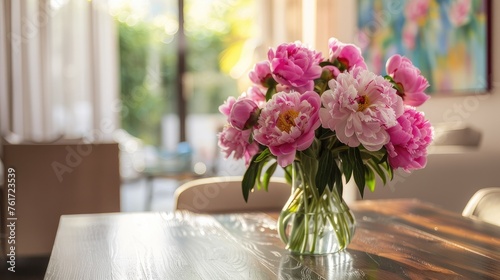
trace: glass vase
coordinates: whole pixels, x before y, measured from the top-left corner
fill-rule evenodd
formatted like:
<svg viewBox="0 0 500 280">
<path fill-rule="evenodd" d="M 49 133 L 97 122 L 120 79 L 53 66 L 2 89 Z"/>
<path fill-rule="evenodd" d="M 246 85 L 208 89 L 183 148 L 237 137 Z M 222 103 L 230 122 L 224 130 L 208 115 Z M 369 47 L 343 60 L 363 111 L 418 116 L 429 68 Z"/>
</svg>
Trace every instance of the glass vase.
<svg viewBox="0 0 500 280">
<path fill-rule="evenodd" d="M 286 248 L 294 253 L 301 254 L 322 254 L 335 253 L 344 250 L 350 242 L 355 230 L 355 221 L 354 216 L 345 202 L 334 187 L 331 191 L 327 185 L 322 195 L 319 195 L 318 190 L 309 182 L 311 177 L 304 174 L 303 169 L 300 164 L 294 163 L 292 170 L 292 190 L 291 195 L 280 214 L 277 227 L 280 238 L 286 244 Z"/>
</svg>

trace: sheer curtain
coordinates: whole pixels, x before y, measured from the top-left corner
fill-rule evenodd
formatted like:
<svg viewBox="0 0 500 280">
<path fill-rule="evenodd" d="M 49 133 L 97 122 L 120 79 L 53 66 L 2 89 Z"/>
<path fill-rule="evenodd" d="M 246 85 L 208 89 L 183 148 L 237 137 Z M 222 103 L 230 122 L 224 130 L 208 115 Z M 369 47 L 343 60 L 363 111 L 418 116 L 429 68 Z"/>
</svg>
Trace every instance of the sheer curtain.
<svg viewBox="0 0 500 280">
<path fill-rule="evenodd" d="M 113 19 L 108 13 L 106 0 L 83 1 L 79 0 L 0 0 L 0 131 L 2 136 L 8 140 L 47 142 L 62 138 L 83 138 L 89 141 L 108 141 L 117 125 L 119 108 L 118 83 L 117 37 Z"/>
<path fill-rule="evenodd" d="M 298 40 L 321 52 L 328 56 L 327 39 L 333 36 L 346 43 L 355 43 L 356 27 L 356 20 L 355 16 L 356 1 L 332 0 L 275 0 L 271 1 L 261 0 L 257 2 L 259 11 L 258 18 L 260 22 L 260 36 L 259 41 L 261 43 L 257 51 L 258 60 L 267 58 L 267 54 L 268 48 L 286 42 L 292 42 Z"/>
</svg>

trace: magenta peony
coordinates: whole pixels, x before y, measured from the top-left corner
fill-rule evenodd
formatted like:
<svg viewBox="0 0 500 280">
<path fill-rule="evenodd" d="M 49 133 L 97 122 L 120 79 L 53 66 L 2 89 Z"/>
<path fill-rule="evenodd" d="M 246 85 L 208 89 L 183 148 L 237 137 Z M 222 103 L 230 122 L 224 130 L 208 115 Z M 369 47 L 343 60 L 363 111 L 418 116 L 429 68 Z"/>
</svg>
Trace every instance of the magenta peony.
<svg viewBox="0 0 500 280">
<path fill-rule="evenodd" d="M 285 92 L 280 92 L 274 95 L 262 110 L 254 133 L 254 139 L 261 144 L 269 147 L 271 153 L 277 157 L 278 164 L 283 167 L 287 166 L 295 160 L 296 151 L 302 151 L 311 146 L 315 136 L 315 131 L 320 125 L 318 113 L 321 105 L 320 97 L 316 92 L 308 91 L 303 94 L 294 91 L 289 93 Z"/>
<path fill-rule="evenodd" d="M 390 141 L 386 146 L 389 157 L 389 162 L 392 168 L 401 168 L 407 171 L 424 168 L 427 160 L 427 148 L 430 144 L 433 138 L 433 131 L 430 122 L 426 120 L 423 113 L 416 110 L 412 107 L 408 106 L 405 110 L 404 114 L 397 119 L 398 123 L 397 125 L 392 127 L 387 130 L 390 136 Z"/>
<path fill-rule="evenodd" d="M 230 126 L 225 126 L 222 132 L 218 136 L 218 144 L 223 154 L 224 152 L 226 158 L 230 157 L 232 153 L 234 159 L 239 159 L 244 158 L 247 165 L 248 165 L 253 156 L 260 150 L 256 142 L 250 143 L 248 142 L 251 134 L 251 130 L 246 130 L 242 131 L 237 129 Z"/>
<path fill-rule="evenodd" d="M 398 89 L 398 93 L 403 99 L 404 104 L 412 106 L 420 106 L 431 97 L 424 92 L 429 85 L 427 80 L 421 74 L 419 69 L 413 65 L 411 61 L 407 58 L 396 54 L 389 58 L 386 64 L 386 73 L 392 78 Z"/>
<path fill-rule="evenodd" d="M 304 46 L 301 43 L 297 42 L 296 43 L 284 44 L 279 45 L 276 49 L 270 49 L 268 53 L 268 58 L 270 62 L 270 66 L 272 75 L 275 80 L 282 85 L 289 86 L 293 89 L 302 92 L 309 91 L 314 89 L 314 80 L 320 77 L 322 69 L 319 65 L 322 59 L 321 54 Z"/>
<path fill-rule="evenodd" d="M 357 46 L 350 44 L 346 44 L 341 42 L 335 38 L 330 38 L 328 42 L 329 50 L 329 60 L 333 63 L 336 59 L 340 63 L 342 70 L 350 70 L 356 67 L 359 67 L 367 70 L 367 66 L 361 53 L 361 50 Z"/>
<path fill-rule="evenodd" d="M 231 109 L 229 117 L 229 123 L 235 128 L 241 130 L 245 130 L 250 128 L 256 123 L 258 116 L 258 105 L 252 100 L 248 98 L 239 98 L 234 104 Z"/>
<path fill-rule="evenodd" d="M 267 61 L 262 61 L 257 63 L 256 64 L 253 70 L 249 72 L 249 77 L 251 81 L 257 85 L 259 85 L 265 87 L 269 86 L 268 81 L 269 83 L 269 79 L 272 79 L 271 71 L 269 62 Z"/>
<path fill-rule="evenodd" d="M 322 103 L 324 107 L 320 109 L 320 117 L 323 128 L 328 128 L 336 132 L 337 138 L 343 143 L 351 147 L 358 147 L 361 143 L 367 150 L 374 151 L 381 149 L 385 144 L 389 142 L 389 136 L 385 129 L 396 124 L 396 120 L 403 112 L 403 104 L 390 83 L 382 77 L 371 72 L 360 68 L 355 68 L 353 71 L 341 73 L 336 80 L 330 80 L 329 84 L 330 90 L 325 91 L 322 96 Z"/>
</svg>

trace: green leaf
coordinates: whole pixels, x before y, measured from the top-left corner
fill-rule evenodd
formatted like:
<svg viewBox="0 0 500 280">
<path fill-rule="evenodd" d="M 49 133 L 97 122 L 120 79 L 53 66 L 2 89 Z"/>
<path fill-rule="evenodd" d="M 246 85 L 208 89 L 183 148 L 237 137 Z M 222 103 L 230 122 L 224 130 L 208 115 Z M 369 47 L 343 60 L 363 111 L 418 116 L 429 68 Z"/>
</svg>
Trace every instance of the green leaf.
<svg viewBox="0 0 500 280">
<path fill-rule="evenodd" d="M 386 169 L 388 172 L 389 174 L 389 178 L 391 182 L 394 178 L 394 173 L 392 167 L 391 168 L 388 162 L 387 165 Z"/>
<path fill-rule="evenodd" d="M 270 100 L 272 97 L 276 92 L 276 87 L 274 86 L 270 87 L 269 87 L 266 93 L 266 101 Z"/>
<path fill-rule="evenodd" d="M 302 152 L 298 152 L 297 155 L 299 158 L 300 163 L 303 170 L 304 181 L 305 180 L 310 183 L 312 187 L 316 187 L 316 183 L 315 178 L 318 171 L 318 160 L 305 154 L 303 150 Z"/>
<path fill-rule="evenodd" d="M 336 162 L 333 166 L 332 173 L 333 178 L 334 176 L 334 183 L 336 187 L 337 191 L 340 196 L 342 196 L 343 192 L 343 191 L 342 172 L 340 170 L 337 164 Z M 331 186 L 330 184 L 330 191 L 333 191 L 333 182 Z"/>
<path fill-rule="evenodd" d="M 375 171 L 382 180 L 384 185 L 387 183 L 386 175 L 382 168 L 381 168 L 379 164 L 375 163 L 373 160 L 369 160 L 368 163 L 372 170 Z"/>
<path fill-rule="evenodd" d="M 292 183 L 292 172 L 293 164 L 291 164 L 283 168 L 284 172 L 284 176 L 286 181 L 291 185 Z"/>
<path fill-rule="evenodd" d="M 389 180 L 391 180 L 391 182 L 394 178 L 394 173 L 392 168 L 389 163 L 388 157 L 388 153 L 386 153 L 382 159 L 380 165 L 385 168 L 386 171 L 389 176 Z"/>
<path fill-rule="evenodd" d="M 395 83 L 392 77 L 388 75 L 385 75 L 384 78 L 385 79 L 392 83 Z"/>
<path fill-rule="evenodd" d="M 322 67 L 329 65 L 334 65 L 333 63 L 327 60 L 321 62 L 318 64 Z"/>
<path fill-rule="evenodd" d="M 262 185 L 261 176 L 262 170 L 267 161 L 259 161 L 258 164 L 256 176 L 256 180 L 255 185 L 257 186 L 257 190 L 261 190 L 262 189 Z"/>
<path fill-rule="evenodd" d="M 386 152 L 383 157 L 382 157 L 378 163 L 381 164 L 385 162 L 388 162 L 388 153 Z"/>
<path fill-rule="evenodd" d="M 320 140 L 322 140 L 330 138 L 334 136 L 335 136 L 335 132 L 329 129 L 325 129 L 321 127 L 320 127 L 318 131 L 319 131 L 320 135 L 316 137 Z"/>
<path fill-rule="evenodd" d="M 246 202 L 248 201 L 249 192 L 254 188 L 257 175 L 259 169 L 260 163 L 254 160 L 257 156 L 256 154 L 251 162 L 244 175 L 242 181 L 242 188 L 243 196 Z"/>
<path fill-rule="evenodd" d="M 277 82 L 273 79 L 275 78 L 269 77 L 265 80 L 264 86 L 268 88 L 275 88 L 278 83 L 279 82 Z"/>
<path fill-rule="evenodd" d="M 353 158 L 354 167 L 353 168 L 353 174 L 356 185 L 357 185 L 361 195 L 362 198 L 363 196 L 366 181 L 365 178 L 365 169 L 366 169 L 361 156 L 360 152 L 358 148 L 350 148 L 349 150 L 349 154 L 351 158 Z"/>
<path fill-rule="evenodd" d="M 315 180 L 319 195 L 323 194 L 325 188 L 329 183 L 331 186 L 334 181 L 335 180 L 331 180 L 332 174 L 332 169 L 334 165 L 336 166 L 335 159 L 330 151 L 326 151 L 322 153 L 320 159 L 319 157 L 318 169 Z"/>
<path fill-rule="evenodd" d="M 259 153 L 255 159 L 255 160 L 252 161 L 259 162 L 266 160 L 271 154 L 269 148 L 266 148 L 266 149 Z"/>
<path fill-rule="evenodd" d="M 365 178 L 366 184 L 370 190 L 371 191 L 373 192 L 375 190 L 376 182 L 375 175 L 372 169 L 368 168 L 366 168 Z"/>
<path fill-rule="evenodd" d="M 349 156 L 348 153 L 349 152 L 342 152 L 338 154 L 341 159 L 341 161 L 342 171 L 345 177 L 346 183 L 350 181 L 352 175 L 353 165 L 352 161 Z"/>
<path fill-rule="evenodd" d="M 271 164 L 264 174 L 263 178 L 263 182 L 262 183 L 265 191 L 268 191 L 268 186 L 271 178 L 275 171 L 277 167 L 277 162 L 273 162 L 275 163 Z"/>
</svg>

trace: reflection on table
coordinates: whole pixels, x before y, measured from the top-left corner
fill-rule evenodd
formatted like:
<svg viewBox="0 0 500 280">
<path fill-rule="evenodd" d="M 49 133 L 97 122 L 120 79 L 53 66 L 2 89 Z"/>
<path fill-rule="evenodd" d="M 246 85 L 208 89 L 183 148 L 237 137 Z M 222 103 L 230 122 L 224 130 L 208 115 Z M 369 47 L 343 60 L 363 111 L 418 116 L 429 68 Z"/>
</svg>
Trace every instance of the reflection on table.
<svg viewBox="0 0 500 280">
<path fill-rule="evenodd" d="M 219 215 L 203 215 L 187 212 L 74 215 L 62 216 L 45 279 L 444 279 L 500 279 L 500 231 L 498 227 L 485 223 L 468 219 L 417 200 L 359 201 L 351 206 L 357 220 L 357 228 L 353 241 L 345 252 L 321 256 L 303 256 L 288 254 L 276 233 L 276 214 L 254 213 Z"/>
</svg>

